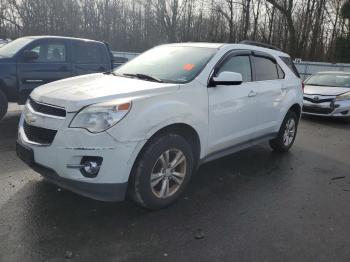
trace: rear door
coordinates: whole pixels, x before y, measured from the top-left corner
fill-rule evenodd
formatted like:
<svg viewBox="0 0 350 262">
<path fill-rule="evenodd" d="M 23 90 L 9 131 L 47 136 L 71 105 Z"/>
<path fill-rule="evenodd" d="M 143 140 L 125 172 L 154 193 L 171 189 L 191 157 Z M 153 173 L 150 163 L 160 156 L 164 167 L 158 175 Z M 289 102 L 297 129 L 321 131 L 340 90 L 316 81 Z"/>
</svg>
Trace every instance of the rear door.
<svg viewBox="0 0 350 262">
<path fill-rule="evenodd" d="M 287 91 L 283 80 L 285 76 L 284 72 L 278 64 L 273 56 L 260 52 L 254 52 L 252 57 L 253 63 L 254 81 L 257 85 L 257 101 L 256 99 L 257 107 L 257 136 L 263 136 L 274 132 L 278 127 L 281 112 L 280 111 L 282 102 L 286 95 Z"/>
<path fill-rule="evenodd" d="M 101 43 L 95 42 L 85 41 L 72 41 L 72 57 L 73 75 L 80 75 L 101 72 L 105 72 L 111 69 L 111 59 L 105 45 Z"/>
<path fill-rule="evenodd" d="M 69 53 L 68 46 L 64 40 L 52 40 L 44 39 L 35 41 L 28 46 L 25 50 L 30 50 L 38 53 L 38 58 L 31 60 L 24 59 L 22 55 L 20 55 L 17 61 L 17 72 L 19 83 L 19 88 L 21 100 L 24 100 L 35 87 L 54 81 L 69 77 L 72 75 L 71 70 L 71 65 L 68 54 Z M 22 52 L 23 55 L 24 50 Z"/>
</svg>

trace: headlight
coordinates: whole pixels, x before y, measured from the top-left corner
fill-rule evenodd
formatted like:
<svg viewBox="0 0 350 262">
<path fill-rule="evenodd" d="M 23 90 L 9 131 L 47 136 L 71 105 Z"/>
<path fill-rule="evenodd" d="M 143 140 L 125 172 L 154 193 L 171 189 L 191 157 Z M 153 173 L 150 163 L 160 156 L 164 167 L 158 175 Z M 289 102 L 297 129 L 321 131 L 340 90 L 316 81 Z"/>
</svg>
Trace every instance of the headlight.
<svg viewBox="0 0 350 262">
<path fill-rule="evenodd" d="M 108 102 L 106 103 L 101 103 L 92 105 L 84 108 L 76 114 L 69 126 L 73 128 L 83 128 L 93 133 L 97 133 L 102 132 L 112 127 L 127 115 L 131 108 L 131 102 L 120 103 L 112 102 Z"/>
<path fill-rule="evenodd" d="M 336 101 L 339 101 L 350 100 L 350 92 L 343 94 L 336 97 Z"/>
</svg>

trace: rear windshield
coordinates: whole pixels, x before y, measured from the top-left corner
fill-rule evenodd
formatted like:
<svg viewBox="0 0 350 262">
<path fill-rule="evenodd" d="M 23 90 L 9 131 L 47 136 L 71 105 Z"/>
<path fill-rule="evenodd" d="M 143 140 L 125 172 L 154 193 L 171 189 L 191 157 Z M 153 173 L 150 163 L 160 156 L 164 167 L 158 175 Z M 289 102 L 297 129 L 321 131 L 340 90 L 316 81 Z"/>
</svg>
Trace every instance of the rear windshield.
<svg viewBox="0 0 350 262">
<path fill-rule="evenodd" d="M 5 45 L 0 48 L 0 57 L 8 57 L 6 58 L 12 57 L 20 50 L 32 41 L 34 39 L 26 38 L 19 38 Z"/>
<path fill-rule="evenodd" d="M 349 75 L 341 74 L 317 74 L 312 76 L 304 82 L 306 83 L 304 84 L 311 85 L 324 86 L 343 87 L 350 88 L 350 73 Z"/>
<path fill-rule="evenodd" d="M 280 57 L 280 58 L 292 71 L 299 79 L 300 77 L 300 75 L 291 58 L 289 57 Z"/>
</svg>

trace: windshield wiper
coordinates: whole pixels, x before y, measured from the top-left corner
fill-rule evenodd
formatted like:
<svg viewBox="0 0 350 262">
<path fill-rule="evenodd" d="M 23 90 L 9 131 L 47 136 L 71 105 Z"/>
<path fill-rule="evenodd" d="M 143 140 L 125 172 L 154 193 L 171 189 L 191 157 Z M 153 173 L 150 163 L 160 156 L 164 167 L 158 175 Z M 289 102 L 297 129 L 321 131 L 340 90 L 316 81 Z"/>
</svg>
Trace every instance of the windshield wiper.
<svg viewBox="0 0 350 262">
<path fill-rule="evenodd" d="M 122 75 L 127 76 L 134 77 L 145 80 L 157 82 L 161 83 L 164 82 L 160 79 L 156 77 L 149 75 L 143 74 L 137 73 L 139 74 L 133 74 L 125 73 Z"/>
</svg>

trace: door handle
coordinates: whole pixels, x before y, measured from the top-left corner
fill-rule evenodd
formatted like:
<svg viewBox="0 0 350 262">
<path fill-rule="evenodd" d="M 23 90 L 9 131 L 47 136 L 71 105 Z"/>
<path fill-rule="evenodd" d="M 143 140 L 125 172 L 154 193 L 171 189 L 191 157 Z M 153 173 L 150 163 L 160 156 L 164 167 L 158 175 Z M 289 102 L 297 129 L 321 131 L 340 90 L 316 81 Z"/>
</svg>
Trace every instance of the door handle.
<svg viewBox="0 0 350 262">
<path fill-rule="evenodd" d="M 287 90 L 288 88 L 284 86 L 282 86 L 281 89 L 281 94 L 283 95 L 287 94 Z"/>
<path fill-rule="evenodd" d="M 255 97 L 257 94 L 255 91 L 251 90 L 248 95 L 248 97 Z"/>
</svg>

